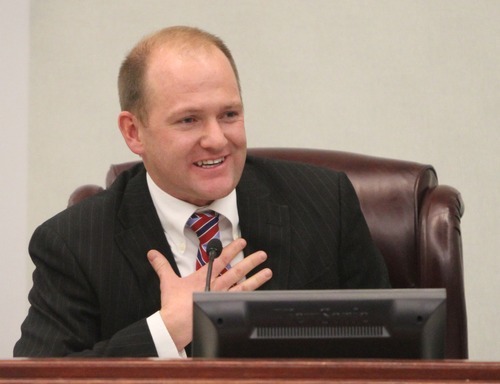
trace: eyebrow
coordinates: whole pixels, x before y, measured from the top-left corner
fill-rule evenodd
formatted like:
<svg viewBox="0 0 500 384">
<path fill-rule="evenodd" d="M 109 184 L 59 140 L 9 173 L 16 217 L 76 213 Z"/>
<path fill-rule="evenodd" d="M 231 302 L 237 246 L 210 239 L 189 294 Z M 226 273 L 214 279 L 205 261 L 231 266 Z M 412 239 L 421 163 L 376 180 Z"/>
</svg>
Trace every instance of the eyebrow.
<svg viewBox="0 0 500 384">
<path fill-rule="evenodd" d="M 196 114 L 204 111 L 205 109 L 204 108 L 190 107 L 182 108 L 182 107 L 175 110 L 173 110 L 169 115 L 174 116 L 186 114 Z M 233 103 L 230 103 L 220 108 L 220 110 L 225 110 L 223 111 L 234 109 L 244 109 L 243 104 L 242 102 L 237 102 Z"/>
</svg>

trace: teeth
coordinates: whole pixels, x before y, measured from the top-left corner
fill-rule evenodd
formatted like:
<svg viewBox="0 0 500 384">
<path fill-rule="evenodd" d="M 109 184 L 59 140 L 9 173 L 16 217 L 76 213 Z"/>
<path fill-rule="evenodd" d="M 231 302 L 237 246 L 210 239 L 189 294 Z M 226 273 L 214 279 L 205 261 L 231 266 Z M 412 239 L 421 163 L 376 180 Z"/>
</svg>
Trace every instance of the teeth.
<svg viewBox="0 0 500 384">
<path fill-rule="evenodd" d="M 196 162 L 196 165 L 200 167 L 211 167 L 220 164 L 224 161 L 224 158 L 218 158 L 220 159 L 210 160 L 205 160 Z"/>
</svg>

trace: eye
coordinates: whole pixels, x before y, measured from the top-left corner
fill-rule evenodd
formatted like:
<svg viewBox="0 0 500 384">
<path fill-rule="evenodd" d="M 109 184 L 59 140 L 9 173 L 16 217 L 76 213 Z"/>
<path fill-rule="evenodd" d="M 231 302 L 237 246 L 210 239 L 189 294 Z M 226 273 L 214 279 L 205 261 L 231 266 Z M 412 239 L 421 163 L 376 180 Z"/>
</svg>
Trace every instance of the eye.
<svg viewBox="0 0 500 384">
<path fill-rule="evenodd" d="M 181 124 L 192 124 L 196 122 L 196 119 L 193 117 L 186 117 L 179 120 L 180 125 Z"/>
<path fill-rule="evenodd" d="M 236 120 L 239 118 L 240 114 L 238 111 L 230 110 L 232 111 L 227 111 L 223 113 L 222 119 L 230 121 Z"/>
</svg>

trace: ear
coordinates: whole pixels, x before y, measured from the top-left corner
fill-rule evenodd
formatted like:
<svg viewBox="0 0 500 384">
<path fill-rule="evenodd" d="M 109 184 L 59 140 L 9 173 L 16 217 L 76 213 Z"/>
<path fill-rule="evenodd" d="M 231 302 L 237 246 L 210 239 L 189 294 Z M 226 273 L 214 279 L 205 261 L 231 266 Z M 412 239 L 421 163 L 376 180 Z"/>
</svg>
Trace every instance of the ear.
<svg viewBox="0 0 500 384">
<path fill-rule="evenodd" d="M 130 112 L 126 111 L 122 111 L 118 117 L 118 122 L 119 128 L 124 139 L 127 145 L 132 152 L 140 156 L 141 156 L 144 151 L 144 147 L 143 143 L 141 139 L 141 131 L 140 131 L 143 127 L 139 120 L 135 115 Z"/>
</svg>

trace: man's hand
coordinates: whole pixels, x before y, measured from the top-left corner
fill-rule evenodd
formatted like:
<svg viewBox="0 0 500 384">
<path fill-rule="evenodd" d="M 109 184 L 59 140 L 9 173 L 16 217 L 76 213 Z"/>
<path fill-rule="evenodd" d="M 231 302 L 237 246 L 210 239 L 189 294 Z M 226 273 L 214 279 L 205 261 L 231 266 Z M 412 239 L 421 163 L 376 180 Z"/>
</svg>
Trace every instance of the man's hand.
<svg viewBox="0 0 500 384">
<path fill-rule="evenodd" d="M 192 300 L 193 292 L 199 292 L 204 290 L 208 266 L 206 265 L 192 274 L 183 278 L 176 275 L 166 258 L 159 252 L 155 250 L 150 250 L 147 255 L 150 262 L 160 279 L 161 301 L 161 307 L 160 314 L 179 352 L 192 341 L 192 310 L 193 304 Z M 272 276 L 272 271 L 267 268 L 260 271 L 248 279 L 241 281 L 248 273 L 267 259 L 267 255 L 261 250 L 246 257 L 219 277 L 221 272 L 246 245 L 246 241 L 242 239 L 237 239 L 224 248 L 220 256 L 214 260 L 212 273 L 211 286 L 211 291 L 253 291 L 269 280 Z"/>
</svg>

